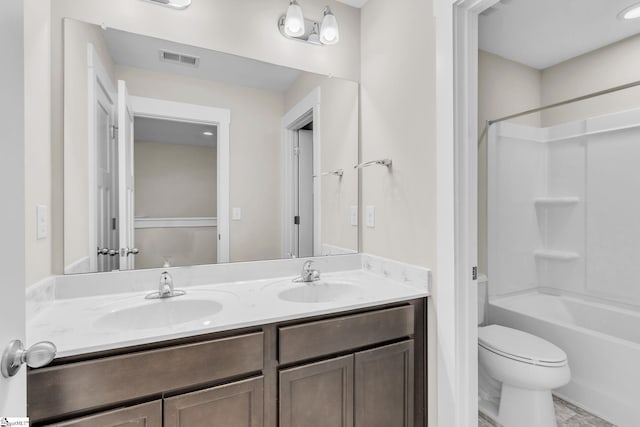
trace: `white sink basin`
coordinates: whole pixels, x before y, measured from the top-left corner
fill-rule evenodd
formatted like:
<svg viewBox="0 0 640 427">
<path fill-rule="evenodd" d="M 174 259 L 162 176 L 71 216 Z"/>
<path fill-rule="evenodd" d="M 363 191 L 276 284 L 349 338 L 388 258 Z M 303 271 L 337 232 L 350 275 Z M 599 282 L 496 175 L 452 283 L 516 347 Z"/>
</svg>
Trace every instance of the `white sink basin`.
<svg viewBox="0 0 640 427">
<path fill-rule="evenodd" d="M 221 311 L 223 307 L 220 303 L 210 300 L 180 299 L 180 297 L 166 299 L 144 300 L 135 306 L 114 310 L 98 318 L 94 324 L 95 328 L 116 330 L 137 329 L 148 329 L 172 326 L 208 318 Z"/>
<path fill-rule="evenodd" d="M 333 302 L 357 297 L 362 291 L 360 287 L 344 282 L 339 282 L 333 281 L 329 282 L 321 280 L 321 281 L 308 284 L 302 283 L 293 288 L 288 289 L 281 291 L 278 295 L 279 298 L 290 302 L 307 303 L 318 303 Z"/>
</svg>

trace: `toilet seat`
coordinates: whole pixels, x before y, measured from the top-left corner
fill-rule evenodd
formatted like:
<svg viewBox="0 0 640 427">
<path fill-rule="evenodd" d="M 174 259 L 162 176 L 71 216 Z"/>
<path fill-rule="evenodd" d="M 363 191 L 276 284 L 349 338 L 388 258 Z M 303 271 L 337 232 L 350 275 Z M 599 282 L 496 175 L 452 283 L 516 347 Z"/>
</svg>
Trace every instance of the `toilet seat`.
<svg viewBox="0 0 640 427">
<path fill-rule="evenodd" d="M 518 330 L 498 325 L 488 325 L 490 326 L 480 327 L 478 331 L 478 337 L 479 345 L 485 349 L 504 357 L 533 365 L 553 367 L 560 367 L 567 364 L 567 357 L 565 352 L 553 344 L 537 336 Z"/>
</svg>

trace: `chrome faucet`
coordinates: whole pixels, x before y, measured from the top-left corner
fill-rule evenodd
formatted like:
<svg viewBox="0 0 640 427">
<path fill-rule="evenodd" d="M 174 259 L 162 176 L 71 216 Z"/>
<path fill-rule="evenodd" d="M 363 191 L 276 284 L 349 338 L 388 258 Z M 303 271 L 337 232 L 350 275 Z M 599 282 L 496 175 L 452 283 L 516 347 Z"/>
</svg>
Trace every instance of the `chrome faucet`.
<svg viewBox="0 0 640 427">
<path fill-rule="evenodd" d="M 180 290 L 175 290 L 172 277 L 168 271 L 163 271 L 161 274 L 158 291 L 150 294 L 146 295 L 145 299 L 159 299 L 170 298 L 183 295 L 187 292 Z"/>
<path fill-rule="evenodd" d="M 312 283 L 320 280 L 320 271 L 313 269 L 312 270 L 313 260 L 307 260 L 303 265 L 301 273 L 299 277 L 293 279 L 294 282 L 301 283 Z"/>
</svg>

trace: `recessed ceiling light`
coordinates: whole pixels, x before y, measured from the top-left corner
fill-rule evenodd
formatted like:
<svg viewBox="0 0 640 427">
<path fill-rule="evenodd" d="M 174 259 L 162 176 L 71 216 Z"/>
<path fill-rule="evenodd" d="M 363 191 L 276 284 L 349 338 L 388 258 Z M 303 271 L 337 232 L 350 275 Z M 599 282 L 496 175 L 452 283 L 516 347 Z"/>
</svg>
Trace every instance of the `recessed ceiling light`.
<svg viewBox="0 0 640 427">
<path fill-rule="evenodd" d="M 203 135 L 208 136 L 212 136 L 214 135 L 213 132 L 209 131 L 205 131 L 204 130 Z"/>
<path fill-rule="evenodd" d="M 619 13 L 618 16 L 619 19 L 624 19 L 628 20 L 633 19 L 640 18 L 640 3 L 636 3 L 626 8 Z"/>
</svg>

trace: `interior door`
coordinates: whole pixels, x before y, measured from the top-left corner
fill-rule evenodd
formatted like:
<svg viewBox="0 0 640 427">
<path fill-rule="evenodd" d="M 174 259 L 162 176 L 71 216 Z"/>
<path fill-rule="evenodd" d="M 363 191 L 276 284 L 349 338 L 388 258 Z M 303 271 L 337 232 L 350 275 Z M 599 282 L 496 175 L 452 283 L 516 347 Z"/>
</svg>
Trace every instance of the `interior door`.
<svg viewBox="0 0 640 427">
<path fill-rule="evenodd" d="M 128 97 L 125 81 L 118 80 L 118 164 L 119 186 L 118 202 L 119 220 L 120 270 L 135 269 L 135 252 L 134 215 L 134 140 L 133 136 L 134 116 Z"/>
<path fill-rule="evenodd" d="M 2 125 L 2 133 L 0 137 L 0 180 L 3 184 L 0 193 L 4 202 L 0 214 L 0 234 L 2 241 L 0 248 L 0 268 L 2 272 L 2 283 L 0 287 L 0 355 L 11 340 L 18 339 L 25 341 L 25 190 L 24 180 L 25 170 L 24 131 L 24 47 L 23 38 L 24 30 L 23 9 L 23 0 L 3 0 L 0 16 L 0 49 L 13 60 L 3 62 L 0 72 L 0 80 L 4 84 L 0 98 L 0 121 Z M 8 379 L 0 376 L 0 417 L 19 417 L 26 416 L 26 370 L 23 366 L 17 375 Z M 27 218 L 35 220 L 35 207 Z"/>
<path fill-rule="evenodd" d="M 95 117 L 96 165 L 96 206 L 97 268 L 98 272 L 112 271 L 118 269 L 119 257 L 111 251 L 119 249 L 117 223 L 116 219 L 118 215 L 118 192 L 117 188 L 118 182 L 118 149 L 117 132 L 115 132 L 115 103 L 102 86 L 97 85 L 96 104 L 94 108 Z"/>
<path fill-rule="evenodd" d="M 298 210 L 297 217 L 298 219 L 296 227 L 297 231 L 298 257 L 309 257 L 314 255 L 314 189 L 313 166 L 313 132 L 309 130 L 298 130 L 297 164 L 294 169 L 297 171 L 297 203 Z"/>
</svg>

